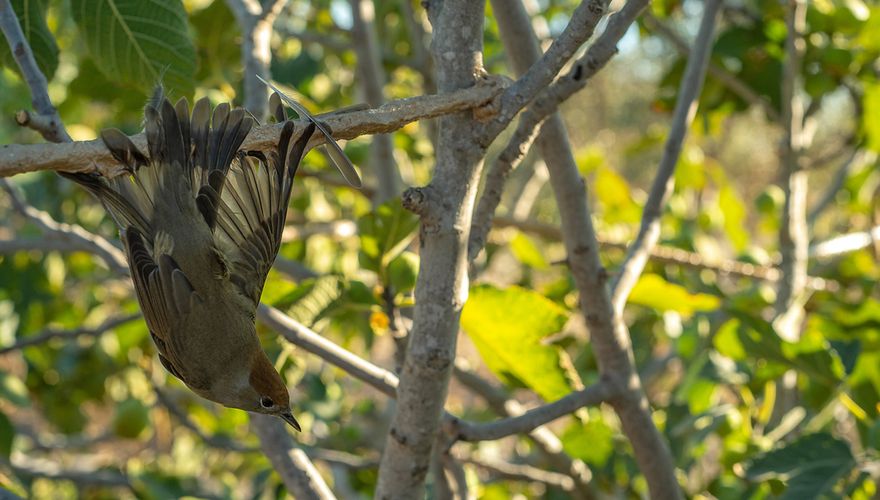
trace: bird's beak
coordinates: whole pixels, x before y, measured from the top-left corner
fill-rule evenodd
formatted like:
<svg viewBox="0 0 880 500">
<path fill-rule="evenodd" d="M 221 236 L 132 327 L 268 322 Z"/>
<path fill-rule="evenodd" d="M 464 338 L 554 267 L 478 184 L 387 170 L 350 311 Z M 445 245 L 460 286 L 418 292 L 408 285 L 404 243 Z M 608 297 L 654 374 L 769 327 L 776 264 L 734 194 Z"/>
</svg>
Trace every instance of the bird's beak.
<svg viewBox="0 0 880 500">
<path fill-rule="evenodd" d="M 288 410 L 289 411 L 282 413 L 278 415 L 289 424 L 297 431 L 301 431 L 301 426 L 293 416 L 292 413 Z"/>
</svg>

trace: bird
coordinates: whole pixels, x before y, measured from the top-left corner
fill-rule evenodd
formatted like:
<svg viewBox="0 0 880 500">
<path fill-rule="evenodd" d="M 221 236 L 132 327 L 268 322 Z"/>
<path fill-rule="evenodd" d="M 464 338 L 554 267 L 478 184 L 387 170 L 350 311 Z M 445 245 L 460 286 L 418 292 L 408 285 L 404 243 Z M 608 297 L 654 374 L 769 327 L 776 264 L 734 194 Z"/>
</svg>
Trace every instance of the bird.
<svg viewBox="0 0 880 500">
<path fill-rule="evenodd" d="M 147 152 L 142 152 L 122 131 L 110 127 L 99 134 L 111 154 L 124 168 L 124 175 L 108 178 L 96 172 L 66 172 L 61 175 L 86 188 L 102 203 L 119 228 L 137 298 L 162 366 L 199 396 L 231 408 L 280 417 L 298 432 L 302 428 L 292 413 L 288 389 L 261 346 L 255 329 L 255 314 L 266 278 L 279 250 L 295 174 L 316 128 L 341 155 L 341 150 L 323 126 L 304 109 L 293 108 L 308 119 L 302 129 L 289 119 L 280 99 L 291 99 L 275 89 L 269 100 L 271 114 L 282 126 L 274 151 L 245 151 L 240 148 L 255 122 L 246 110 L 224 103 L 213 108 L 206 97 L 194 103 L 191 115 L 185 97 L 173 105 L 159 89 L 145 107 L 144 118 Z M 333 160 L 348 178 L 361 180 L 344 154 Z"/>
</svg>

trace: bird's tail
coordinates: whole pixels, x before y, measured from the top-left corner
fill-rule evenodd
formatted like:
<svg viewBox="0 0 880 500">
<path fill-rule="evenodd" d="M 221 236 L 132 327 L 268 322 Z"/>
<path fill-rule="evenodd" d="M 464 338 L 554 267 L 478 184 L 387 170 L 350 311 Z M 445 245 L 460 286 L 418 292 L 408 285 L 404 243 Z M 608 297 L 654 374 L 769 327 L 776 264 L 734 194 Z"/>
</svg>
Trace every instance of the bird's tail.
<svg viewBox="0 0 880 500">
<path fill-rule="evenodd" d="M 230 110 L 229 104 L 222 104 L 212 111 L 207 99 L 200 99 L 194 107 L 191 119 L 186 100 L 182 99 L 174 106 L 165 98 L 150 100 L 145 109 L 145 129 L 149 154 L 144 154 L 126 135 L 117 129 L 105 129 L 100 136 L 113 157 L 125 167 L 128 175 L 121 175 L 109 180 L 97 173 L 62 173 L 63 176 L 85 187 L 101 201 L 121 229 L 135 226 L 151 243 L 155 238 L 158 209 L 186 213 L 185 206 L 194 202 L 210 227 L 214 225 L 217 209 L 229 167 L 254 123 L 241 108 Z"/>
</svg>

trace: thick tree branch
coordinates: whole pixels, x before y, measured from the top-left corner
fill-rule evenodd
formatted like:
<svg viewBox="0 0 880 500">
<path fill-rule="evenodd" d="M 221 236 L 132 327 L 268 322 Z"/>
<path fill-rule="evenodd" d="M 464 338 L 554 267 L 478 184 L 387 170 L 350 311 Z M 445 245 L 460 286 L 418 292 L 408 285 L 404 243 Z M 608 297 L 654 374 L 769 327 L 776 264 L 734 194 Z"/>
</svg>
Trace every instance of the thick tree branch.
<svg viewBox="0 0 880 500">
<path fill-rule="evenodd" d="M 11 51 L 31 92 L 33 106 L 38 115 L 34 116 L 26 115 L 28 119 L 22 124 L 37 130 L 47 140 L 51 142 L 70 142 L 71 139 L 59 117 L 56 109 L 50 100 L 47 89 L 48 85 L 46 77 L 38 67 L 32 51 L 23 33 L 19 22 L 9 0 L 0 0 L 0 28 L 5 36 Z"/>
<path fill-rule="evenodd" d="M 485 78 L 468 87 L 442 94 L 413 97 L 389 102 L 376 109 L 319 115 L 320 119 L 332 129 L 334 137 L 338 139 L 351 139 L 362 135 L 392 132 L 411 122 L 450 114 L 482 107 L 491 101 L 503 90 L 502 79 Z M 97 170 L 110 177 L 119 174 L 123 171 L 100 140 L 96 140 L 59 144 L 16 145 L 0 145 L 0 178 L 31 171 L 50 170 L 75 172 Z M 265 125 L 254 128 L 242 145 L 243 149 L 268 150 L 277 143 L 281 129 L 281 125 Z M 131 138 L 139 148 L 146 151 L 146 140 L 143 134 L 137 134 Z M 316 145 L 323 139 L 315 135 Z"/>
<path fill-rule="evenodd" d="M 704 14 L 680 86 L 669 134 L 667 138 L 662 157 L 647 200 L 644 206 L 639 232 L 631 245 L 616 277 L 611 286 L 612 304 L 617 315 L 622 314 L 627 298 L 641 275 L 653 249 L 660 238 L 662 213 L 674 189 L 674 173 L 687 132 L 696 114 L 714 39 L 714 31 L 720 0 L 707 0 L 704 4 Z"/>
<path fill-rule="evenodd" d="M 475 195 L 485 149 L 478 141 L 478 133 L 483 127 L 468 112 L 444 117 L 439 122 L 434 177 L 428 187 L 404 193 L 404 205 L 420 214 L 420 270 L 415 291 L 416 307 L 398 392 L 398 400 L 381 463 L 376 498 L 416 498 L 421 496 L 448 388 L 448 383 L 455 356 L 460 314 L 467 295 L 467 242 Z M 482 66 L 483 3 L 466 0 L 432 0 L 424 3 L 435 31 L 432 44 L 440 93 L 474 86 Z"/>
<path fill-rule="evenodd" d="M 260 440 L 262 450 L 282 479 L 289 492 L 297 499 L 318 500 L 331 500 L 337 498 L 333 494 L 320 474 L 304 452 L 296 446 L 289 434 L 285 423 L 273 416 L 258 414 L 251 414 L 252 427 Z"/>
<path fill-rule="evenodd" d="M 674 471 L 674 463 L 668 448 L 653 422 L 648 402 L 636 372 L 630 337 L 622 318 L 615 315 L 606 286 L 608 276 L 599 259 L 599 247 L 587 204 L 584 182 L 579 173 L 572 154 L 567 133 L 560 117 L 556 114 L 550 117 L 543 126 L 537 143 L 550 171 L 550 179 L 560 212 L 564 241 L 573 278 L 580 293 L 580 306 L 588 325 L 601 376 L 601 386 L 607 389 L 613 397 L 608 400 L 620 418 L 624 433 L 632 444 L 638 464 L 647 481 L 652 497 L 672 500 L 682 497 Z M 517 15 L 497 16 L 507 54 L 518 72 L 524 72 L 539 56 L 539 49 L 527 16 L 524 12 Z M 506 11 L 525 11 L 519 2 L 501 4 Z"/>
</svg>

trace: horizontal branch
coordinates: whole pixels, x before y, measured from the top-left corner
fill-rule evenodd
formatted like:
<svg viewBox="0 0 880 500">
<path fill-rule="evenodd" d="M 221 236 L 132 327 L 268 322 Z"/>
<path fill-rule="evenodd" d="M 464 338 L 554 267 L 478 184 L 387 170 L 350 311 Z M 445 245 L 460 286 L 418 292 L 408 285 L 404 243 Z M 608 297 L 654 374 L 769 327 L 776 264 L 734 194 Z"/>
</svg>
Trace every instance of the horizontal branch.
<svg viewBox="0 0 880 500">
<path fill-rule="evenodd" d="M 571 477 L 557 472 L 548 471 L 524 464 L 516 464 L 504 462 L 496 460 L 488 460 L 470 456 L 465 456 L 461 457 L 455 457 L 462 462 L 472 465 L 487 472 L 495 478 L 518 481 L 536 482 L 559 488 L 565 491 L 570 491 L 574 489 L 574 483 Z"/>
<path fill-rule="evenodd" d="M 141 313 L 134 313 L 105 320 L 101 325 L 93 328 L 79 328 L 68 330 L 47 329 L 42 332 L 32 336 L 25 337 L 20 339 L 12 345 L 0 348 L 0 355 L 32 346 L 44 343 L 54 339 L 73 339 L 82 336 L 98 336 L 109 330 L 121 325 L 132 321 L 141 317 Z"/>
<path fill-rule="evenodd" d="M 614 390 L 613 386 L 601 381 L 580 391 L 574 392 L 554 402 L 534 408 L 518 416 L 502 419 L 488 423 L 473 423 L 458 420 L 450 423 L 453 432 L 459 440 L 468 441 L 480 441 L 495 440 L 516 434 L 527 433 L 540 426 L 587 406 L 594 406 L 610 399 L 613 395 Z"/>
<path fill-rule="evenodd" d="M 106 238 L 90 232 L 81 226 L 74 224 L 63 223 L 56 220 L 47 212 L 38 209 L 30 205 L 11 182 L 5 179 L 0 179 L 0 188 L 7 193 L 13 208 L 31 222 L 38 226 L 44 233 L 49 238 L 65 242 L 69 245 L 69 250 L 81 250 L 90 252 L 100 257 L 111 270 L 120 274 L 127 274 L 128 268 L 124 253 Z M 57 147 L 60 145 L 46 144 L 45 147 Z"/>
<path fill-rule="evenodd" d="M 780 279 L 779 269 L 773 266 L 753 264 L 729 259 L 709 259 L 698 253 L 663 245 L 658 245 L 651 249 L 650 256 L 651 260 L 658 262 L 712 271 L 720 274 L 774 282 Z M 526 232 L 548 239 L 562 240 L 562 232 L 557 226 L 532 219 L 519 219 L 503 216 L 499 216 L 494 218 L 494 225 L 498 227 L 514 227 Z M 815 290 L 837 291 L 841 288 L 840 283 L 833 280 L 817 277 L 809 277 L 808 286 Z M 600 237 L 599 242 L 602 247 L 625 251 L 628 245 L 624 242 L 607 240 Z"/>
<path fill-rule="evenodd" d="M 501 78 L 484 78 L 475 86 L 446 94 L 426 95 L 398 100 L 389 102 L 375 109 L 318 115 L 332 130 L 336 139 L 352 139 L 362 135 L 392 132 L 411 122 L 481 107 L 487 104 L 500 93 L 503 87 Z M 26 172 L 48 170 L 73 172 L 98 170 L 109 178 L 123 171 L 99 138 L 95 140 L 57 144 L 19 145 L 15 144 L 0 146 L 0 177 L 6 177 Z M 241 149 L 271 149 L 277 142 L 282 128 L 279 124 L 256 126 L 244 141 Z M 143 133 L 130 137 L 136 145 L 145 151 L 147 142 Z M 314 137 L 315 146 L 324 140 L 319 134 Z"/>
</svg>

